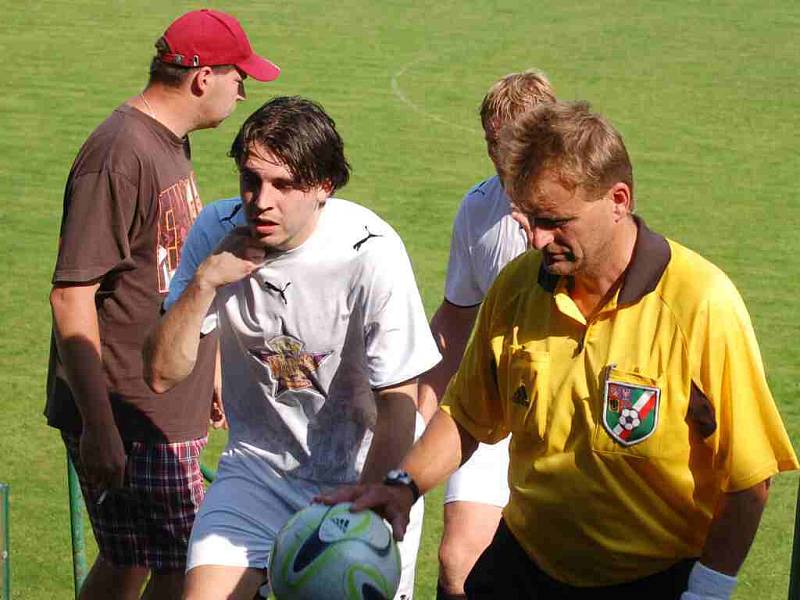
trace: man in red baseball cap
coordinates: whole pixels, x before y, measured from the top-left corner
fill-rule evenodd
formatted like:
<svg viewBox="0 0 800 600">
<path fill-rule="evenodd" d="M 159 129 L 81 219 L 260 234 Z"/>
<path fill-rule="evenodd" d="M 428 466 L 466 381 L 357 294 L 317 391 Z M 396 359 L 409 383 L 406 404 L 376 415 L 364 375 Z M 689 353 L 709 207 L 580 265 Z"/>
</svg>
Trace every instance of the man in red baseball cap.
<svg viewBox="0 0 800 600">
<path fill-rule="evenodd" d="M 182 67 L 233 65 L 249 76 L 260 81 L 270 81 L 278 77 L 280 71 L 278 67 L 268 60 L 254 53 L 247 37 L 238 20 L 228 14 L 210 9 L 202 9 L 185 14 L 170 25 L 163 37 L 166 48 L 160 51 L 158 59 L 162 62 Z"/>
<path fill-rule="evenodd" d="M 51 294 L 53 326 L 46 413 L 49 424 L 59 430 L 78 474 L 100 553 L 81 591 L 81 599 L 136 598 L 149 574 L 145 597 L 155 599 L 181 597 L 188 536 L 204 492 L 198 457 L 205 443 L 211 405 L 217 340 L 213 334 L 204 337 L 196 368 L 187 380 L 168 394 L 154 395 L 142 378 L 142 348 L 145 336 L 159 319 L 161 305 L 177 266 L 184 239 L 202 205 L 190 159 L 188 133 L 218 125 L 232 113 L 237 103 L 245 98 L 244 81 L 248 76 L 260 81 L 274 80 L 281 71 L 272 63 L 254 52 L 237 19 L 214 10 L 197 10 L 176 19 L 157 42 L 146 89 L 117 108 L 87 139 L 75 159 L 66 184 L 60 241 Z"/>
</svg>

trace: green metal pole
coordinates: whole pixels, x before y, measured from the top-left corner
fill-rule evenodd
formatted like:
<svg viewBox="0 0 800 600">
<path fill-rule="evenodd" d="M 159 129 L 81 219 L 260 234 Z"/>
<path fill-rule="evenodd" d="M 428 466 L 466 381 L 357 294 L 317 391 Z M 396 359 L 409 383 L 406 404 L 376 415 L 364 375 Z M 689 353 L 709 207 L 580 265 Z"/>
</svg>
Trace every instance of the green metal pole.
<svg viewBox="0 0 800 600">
<path fill-rule="evenodd" d="M 790 573 L 790 582 L 788 600 L 800 600 L 800 479 L 798 485 L 798 493 L 796 501 L 796 508 L 792 555 Z"/>
<path fill-rule="evenodd" d="M 67 456 L 69 499 L 73 569 L 74 591 L 75 599 L 79 597 L 80 590 L 87 575 L 87 566 L 85 554 L 85 544 L 83 526 L 83 500 L 78 477 L 73 464 L 68 455 Z"/>
<path fill-rule="evenodd" d="M 216 471 L 208 467 L 201 462 L 200 466 L 201 472 L 206 481 L 210 483 L 213 482 L 216 477 Z"/>
<path fill-rule="evenodd" d="M 2 600 L 10 600 L 10 558 L 9 511 L 9 496 L 10 488 L 8 484 L 0 483 L 0 511 L 2 514 L 2 519 L 0 522 L 0 563 L 2 563 Z"/>
</svg>

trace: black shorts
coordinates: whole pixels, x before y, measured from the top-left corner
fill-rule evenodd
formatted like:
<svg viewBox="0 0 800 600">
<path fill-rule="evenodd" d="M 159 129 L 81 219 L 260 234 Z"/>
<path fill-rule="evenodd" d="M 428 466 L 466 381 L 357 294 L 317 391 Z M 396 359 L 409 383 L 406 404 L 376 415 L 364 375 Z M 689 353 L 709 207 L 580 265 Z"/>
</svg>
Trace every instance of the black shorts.
<svg viewBox="0 0 800 600">
<path fill-rule="evenodd" d="M 602 600 L 606 598 L 616 600 L 678 600 L 686 588 L 690 571 L 697 559 L 682 560 L 666 570 L 625 584 L 587 588 L 571 586 L 554 579 L 541 570 L 517 541 L 506 526 L 502 519 L 491 543 L 479 558 L 466 580 L 465 591 L 467 598 L 471 600 L 521 599 L 532 600 Z"/>
</svg>

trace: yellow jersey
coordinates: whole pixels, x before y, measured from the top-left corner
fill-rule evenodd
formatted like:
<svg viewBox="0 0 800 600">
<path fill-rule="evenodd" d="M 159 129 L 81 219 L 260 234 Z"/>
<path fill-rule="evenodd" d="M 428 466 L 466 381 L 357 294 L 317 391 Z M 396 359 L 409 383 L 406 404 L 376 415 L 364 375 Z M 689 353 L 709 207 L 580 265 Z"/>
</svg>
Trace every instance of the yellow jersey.
<svg viewBox="0 0 800 600">
<path fill-rule="evenodd" d="M 638 236 L 632 259 L 621 284 L 605 306 L 587 321 L 570 297 L 567 279 L 548 274 L 542 267 L 539 252 L 528 252 L 508 265 L 487 294 L 460 367 L 444 397 L 445 410 L 480 442 L 494 443 L 511 434 L 509 480 L 511 495 L 503 516 L 510 530 L 536 563 L 552 577 L 574 586 L 600 586 L 630 581 L 665 569 L 681 559 L 700 556 L 719 495 L 749 488 L 780 471 L 798 469 L 798 463 L 769 390 L 750 319 L 740 295 L 724 273 L 699 255 L 650 231 L 638 218 Z"/>
</svg>

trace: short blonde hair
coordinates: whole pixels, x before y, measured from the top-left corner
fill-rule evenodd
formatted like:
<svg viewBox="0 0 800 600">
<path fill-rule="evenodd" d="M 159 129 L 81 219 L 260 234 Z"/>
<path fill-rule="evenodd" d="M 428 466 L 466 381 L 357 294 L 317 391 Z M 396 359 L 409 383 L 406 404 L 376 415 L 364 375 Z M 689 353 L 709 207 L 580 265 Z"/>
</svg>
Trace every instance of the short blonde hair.
<svg viewBox="0 0 800 600">
<path fill-rule="evenodd" d="M 535 181 L 544 170 L 554 170 L 565 187 L 581 187 L 593 191 L 603 191 L 615 183 L 622 182 L 628 185 L 631 193 L 631 209 L 633 209 L 633 172 L 630 159 L 621 136 L 611 123 L 600 114 L 591 112 L 588 102 L 557 102 L 538 105 L 504 128 L 499 141 L 500 171 L 507 192 L 514 203 L 524 205 L 530 194 Z"/>
<path fill-rule="evenodd" d="M 480 107 L 480 115 L 483 128 L 487 132 L 491 131 L 498 132 L 501 127 L 515 118 L 526 110 L 542 102 L 552 102 L 556 101 L 555 93 L 546 75 L 542 72 L 535 69 L 529 69 L 521 72 L 511 73 L 496 81 L 489 90 L 483 100 Z"/>
</svg>

